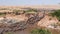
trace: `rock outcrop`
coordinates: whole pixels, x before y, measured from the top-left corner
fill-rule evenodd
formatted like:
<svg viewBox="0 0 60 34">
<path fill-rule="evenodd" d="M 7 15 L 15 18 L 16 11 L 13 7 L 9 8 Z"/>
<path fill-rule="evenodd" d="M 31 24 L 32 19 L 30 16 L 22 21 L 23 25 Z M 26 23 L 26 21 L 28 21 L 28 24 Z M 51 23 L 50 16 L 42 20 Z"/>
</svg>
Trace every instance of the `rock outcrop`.
<svg viewBox="0 0 60 34">
<path fill-rule="evenodd" d="M 27 19 L 27 21 L 25 20 L 24 21 L 20 21 L 12 18 L 12 19 L 10 18 L 9 20 L 8 18 L 4 17 L 2 20 L 0 20 L 1 23 L 5 23 L 5 24 L 2 24 L 2 26 L 0 28 L 4 29 L 1 31 L 1 34 L 2 32 L 9 32 L 9 31 L 13 31 L 14 32 L 14 31 L 23 30 L 29 27 L 29 25 L 37 23 L 38 21 L 40 21 L 44 16 L 40 16 L 38 14 L 29 14 L 28 16 L 31 16 Z M 28 25 L 28 24 L 30 24 Z M 3 31 L 4 30 L 4 31 Z"/>
</svg>

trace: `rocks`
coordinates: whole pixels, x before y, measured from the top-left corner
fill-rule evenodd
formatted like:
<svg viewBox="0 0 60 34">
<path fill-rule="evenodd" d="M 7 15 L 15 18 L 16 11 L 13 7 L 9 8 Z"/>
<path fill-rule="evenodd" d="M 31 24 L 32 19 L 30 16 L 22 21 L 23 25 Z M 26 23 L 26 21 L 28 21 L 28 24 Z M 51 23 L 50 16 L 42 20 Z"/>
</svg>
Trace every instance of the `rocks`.
<svg viewBox="0 0 60 34">
<path fill-rule="evenodd" d="M 22 22 L 15 23 L 10 25 L 9 28 L 13 30 L 12 31 L 22 30 L 26 28 L 27 27 L 27 23 L 26 25 L 25 21 L 20 21 Z"/>
<path fill-rule="evenodd" d="M 27 21 L 26 20 L 19 20 L 20 19 L 8 18 L 8 17 L 7 18 L 6 17 L 0 20 L 1 23 L 4 23 L 3 26 L 1 25 L 1 27 L 0 28 L 4 29 L 4 32 L 9 32 L 12 31 L 14 32 L 20 30 L 20 31 L 23 30 L 29 27 L 29 25 L 37 23 L 39 21 L 43 18 L 43 16 L 42 17 L 39 17 L 39 15 L 38 14 L 27 14 L 27 17 L 29 17 Z M 28 25 L 28 24 L 30 24 Z M 5 25 L 4 25 L 5 24 Z"/>
<path fill-rule="evenodd" d="M 13 28 L 15 29 L 13 30 L 22 30 L 26 28 L 27 27 L 27 23 L 26 25 L 25 21 L 21 21 L 21 22 L 14 24 L 17 26 Z"/>
<path fill-rule="evenodd" d="M 4 30 L 5 29 L 0 28 L 0 34 L 3 34 Z"/>
<path fill-rule="evenodd" d="M 30 18 L 26 21 L 28 22 L 26 23 L 33 24 L 41 20 L 44 16 L 40 17 L 36 14 L 37 15 L 33 15 L 35 16 Z"/>
<path fill-rule="evenodd" d="M 10 18 L 4 18 L 0 20 L 1 23 L 6 23 L 10 24 L 18 22 L 20 20 L 15 19 L 8 17 Z"/>
<path fill-rule="evenodd" d="M 33 17 L 37 14 L 33 13 L 26 13 L 25 16 L 27 16 L 29 18 Z"/>
<path fill-rule="evenodd" d="M 8 28 L 4 28 L 5 30 L 3 31 L 7 32 L 12 31 L 12 29 L 7 27 Z"/>
<path fill-rule="evenodd" d="M 23 30 L 27 28 L 27 23 L 25 21 L 21 21 L 13 24 L 7 25 L 5 26 L 7 27 L 1 27 L 0 29 L 0 33 L 7 32 L 14 32 L 19 30 Z"/>
</svg>

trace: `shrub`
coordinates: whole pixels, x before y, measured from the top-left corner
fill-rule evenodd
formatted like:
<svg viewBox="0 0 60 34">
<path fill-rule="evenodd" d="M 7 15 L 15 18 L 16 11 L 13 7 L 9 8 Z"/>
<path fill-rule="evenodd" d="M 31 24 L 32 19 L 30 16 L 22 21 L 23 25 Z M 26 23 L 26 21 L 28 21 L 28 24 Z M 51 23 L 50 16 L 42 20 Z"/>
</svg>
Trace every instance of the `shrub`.
<svg viewBox="0 0 60 34">
<path fill-rule="evenodd" d="M 8 10 L 10 8 L 0 8 L 0 10 Z"/>
<path fill-rule="evenodd" d="M 30 9 L 24 12 L 29 13 L 34 13 L 38 11 L 35 9 Z"/>
<path fill-rule="evenodd" d="M 11 32 L 7 32 L 7 34 L 14 34 Z"/>
<path fill-rule="evenodd" d="M 21 10 L 15 10 L 17 9 L 13 10 L 13 12 L 19 12 Z"/>
<path fill-rule="evenodd" d="M 5 16 L 7 14 L 0 13 L 0 16 Z"/>
<path fill-rule="evenodd" d="M 31 34 L 51 34 L 51 32 L 49 30 L 45 29 L 35 29 L 31 31 Z"/>
<path fill-rule="evenodd" d="M 60 22 L 60 10 L 55 10 L 55 12 L 51 13 L 51 17 L 52 15 L 54 17 L 55 15 Z"/>
</svg>

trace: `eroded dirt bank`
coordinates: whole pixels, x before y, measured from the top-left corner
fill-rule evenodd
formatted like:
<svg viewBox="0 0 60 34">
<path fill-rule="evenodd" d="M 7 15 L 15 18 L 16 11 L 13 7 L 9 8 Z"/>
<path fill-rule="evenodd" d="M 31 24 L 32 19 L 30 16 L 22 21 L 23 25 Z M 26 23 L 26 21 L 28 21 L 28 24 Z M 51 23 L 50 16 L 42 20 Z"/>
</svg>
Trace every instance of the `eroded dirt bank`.
<svg viewBox="0 0 60 34">
<path fill-rule="evenodd" d="M 5 34 L 9 32 L 13 33 L 13 34 L 30 34 L 30 32 L 32 29 L 35 29 L 35 28 L 47 28 L 50 25 L 54 23 L 57 23 L 58 21 L 56 18 L 54 18 L 46 14 L 44 12 L 36 12 L 36 13 L 18 13 L 17 11 L 15 14 L 14 12 L 11 13 L 11 12 L 10 13 L 9 12 L 7 14 L 5 13 L 4 14 L 6 14 L 6 15 L 0 17 L 0 34 Z M 53 32 L 55 31 L 53 30 Z M 13 14 L 12 13 L 13 13 Z M 54 34 L 54 33 L 53 34 Z"/>
<path fill-rule="evenodd" d="M 37 22 L 41 20 L 44 16 L 41 14 L 41 15 L 37 13 L 30 14 L 28 13 L 29 14 L 26 13 L 24 14 L 16 15 L 10 14 L 3 16 L 0 17 L 0 33 L 2 34 L 3 33 L 4 34 L 8 32 L 16 32 L 13 34 L 18 34 L 16 33 L 20 34 L 25 34 L 26 32 L 26 34 L 30 32 L 32 29 L 36 28 L 37 24 Z M 23 32 L 24 32 L 25 33 L 23 33 Z"/>
</svg>

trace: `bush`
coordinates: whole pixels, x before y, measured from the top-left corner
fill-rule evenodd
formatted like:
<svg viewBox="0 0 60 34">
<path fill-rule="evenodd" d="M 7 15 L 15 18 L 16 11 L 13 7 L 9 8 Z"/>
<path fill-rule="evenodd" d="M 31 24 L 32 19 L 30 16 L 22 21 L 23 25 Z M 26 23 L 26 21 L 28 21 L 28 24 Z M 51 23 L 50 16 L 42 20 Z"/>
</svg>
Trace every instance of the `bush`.
<svg viewBox="0 0 60 34">
<path fill-rule="evenodd" d="M 10 8 L 0 8 L 0 10 L 8 10 Z"/>
<path fill-rule="evenodd" d="M 35 29 L 31 31 L 31 34 L 51 34 L 51 32 L 49 30 L 45 29 Z"/>
<path fill-rule="evenodd" d="M 13 12 L 19 12 L 21 10 L 18 10 L 14 9 Z"/>
<path fill-rule="evenodd" d="M 7 14 L 0 13 L 0 16 L 5 16 Z"/>
<path fill-rule="evenodd" d="M 24 12 L 29 13 L 34 13 L 38 11 L 35 9 L 30 9 Z"/>
<path fill-rule="evenodd" d="M 14 34 L 11 32 L 7 32 L 7 34 Z"/>
<path fill-rule="evenodd" d="M 60 22 L 60 10 L 54 10 L 56 11 L 50 14 L 53 16 L 54 17 L 55 15 Z"/>
</svg>

